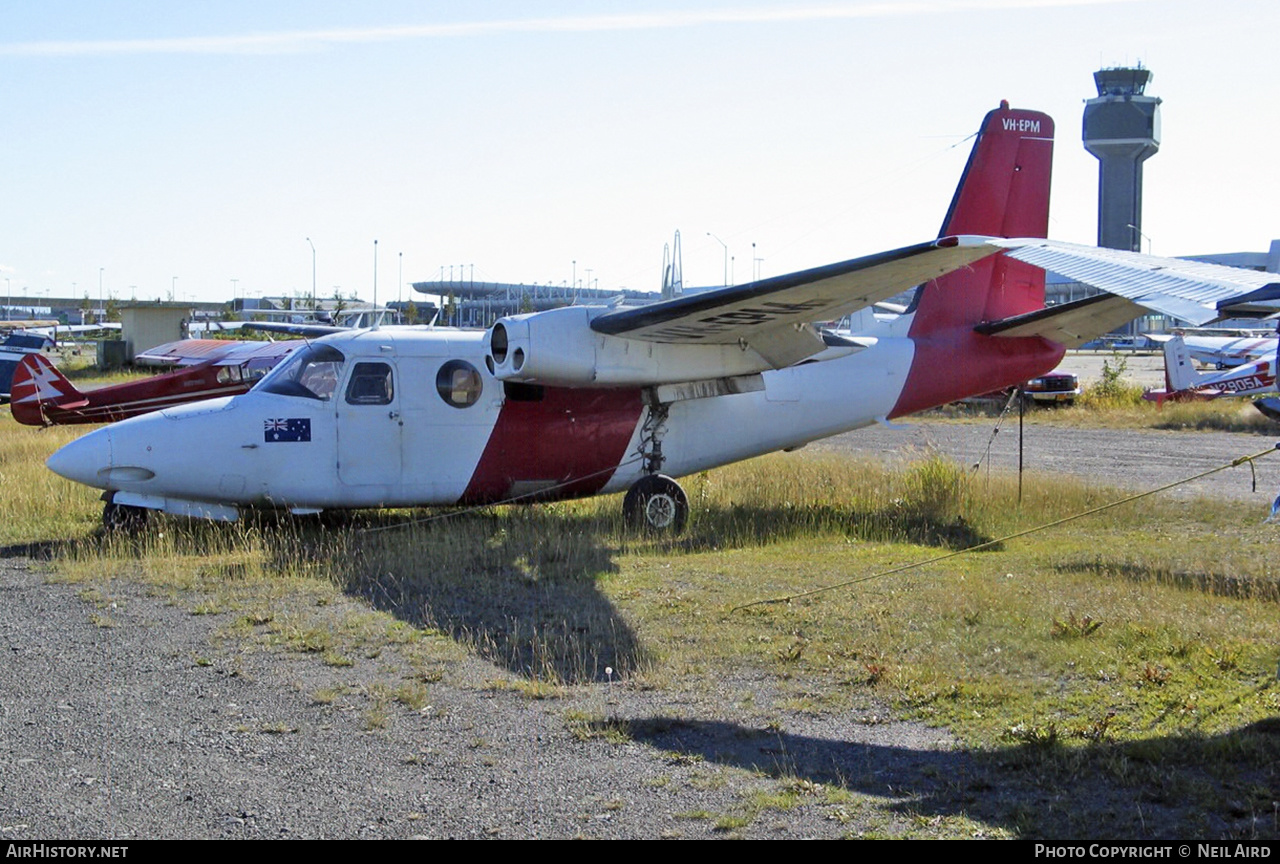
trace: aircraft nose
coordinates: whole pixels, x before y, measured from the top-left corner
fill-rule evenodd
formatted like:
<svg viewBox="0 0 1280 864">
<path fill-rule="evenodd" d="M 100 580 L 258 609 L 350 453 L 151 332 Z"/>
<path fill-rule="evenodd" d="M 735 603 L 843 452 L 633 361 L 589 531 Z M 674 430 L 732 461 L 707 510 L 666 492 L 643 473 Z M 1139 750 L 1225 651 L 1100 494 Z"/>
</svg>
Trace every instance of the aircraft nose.
<svg viewBox="0 0 1280 864">
<path fill-rule="evenodd" d="M 112 448 L 108 429 L 101 429 L 70 442 L 52 454 L 45 462 L 48 468 L 64 478 L 93 487 L 104 488 L 112 466 L 111 457 Z"/>
</svg>

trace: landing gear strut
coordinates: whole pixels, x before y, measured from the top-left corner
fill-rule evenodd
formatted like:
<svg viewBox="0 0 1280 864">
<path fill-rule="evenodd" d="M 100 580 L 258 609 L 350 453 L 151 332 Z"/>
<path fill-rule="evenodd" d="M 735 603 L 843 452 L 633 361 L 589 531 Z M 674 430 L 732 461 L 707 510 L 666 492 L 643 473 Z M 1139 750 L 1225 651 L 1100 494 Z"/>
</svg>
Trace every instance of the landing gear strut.
<svg viewBox="0 0 1280 864">
<path fill-rule="evenodd" d="M 688 500 L 684 491 L 676 481 L 665 475 L 653 474 L 642 477 L 630 487 L 623 501 L 623 513 L 627 524 L 635 529 L 658 533 L 678 533 L 683 529 L 687 521 L 689 509 Z"/>
</svg>

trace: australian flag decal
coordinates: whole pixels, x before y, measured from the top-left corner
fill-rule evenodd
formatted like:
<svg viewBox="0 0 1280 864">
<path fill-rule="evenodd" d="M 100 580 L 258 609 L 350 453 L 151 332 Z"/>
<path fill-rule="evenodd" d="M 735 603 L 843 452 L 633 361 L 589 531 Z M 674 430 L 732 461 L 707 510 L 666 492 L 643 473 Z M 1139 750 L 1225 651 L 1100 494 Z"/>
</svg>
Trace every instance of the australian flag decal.
<svg viewBox="0 0 1280 864">
<path fill-rule="evenodd" d="M 264 441 L 268 443 L 279 442 L 311 442 L 311 423 L 310 418 L 282 418 L 264 420 Z"/>
</svg>

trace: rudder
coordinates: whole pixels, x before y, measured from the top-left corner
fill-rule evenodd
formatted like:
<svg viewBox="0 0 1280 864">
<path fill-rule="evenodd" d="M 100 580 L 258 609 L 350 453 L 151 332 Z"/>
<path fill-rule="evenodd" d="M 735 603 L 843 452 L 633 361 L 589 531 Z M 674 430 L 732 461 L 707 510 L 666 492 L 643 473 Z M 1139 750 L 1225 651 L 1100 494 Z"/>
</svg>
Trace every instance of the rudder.
<svg viewBox="0 0 1280 864">
<path fill-rule="evenodd" d="M 1044 308 L 1044 270 L 997 254 L 921 286 L 912 303 L 913 316 L 908 333 L 914 344 L 914 358 L 892 416 L 901 416 L 970 396 L 1001 389 L 1048 372 L 1062 359 L 1064 347 L 1041 337 L 995 338 L 975 333 L 975 326 Z M 1047 233 L 1054 125 L 1051 118 L 1040 112 L 1012 109 L 1006 101 L 986 115 L 942 226 L 941 236 L 968 234 L 1007 237 L 1045 237 Z"/>
<path fill-rule="evenodd" d="M 1048 115 L 1035 111 L 1011 109 L 1006 101 L 986 115 L 938 236 L 971 234 L 1006 237 L 1047 237 L 1054 123 Z M 922 286 L 917 298 L 912 336 L 921 336 L 932 330 L 1002 319 L 1044 307 L 1044 270 L 998 255 Z"/>
</svg>

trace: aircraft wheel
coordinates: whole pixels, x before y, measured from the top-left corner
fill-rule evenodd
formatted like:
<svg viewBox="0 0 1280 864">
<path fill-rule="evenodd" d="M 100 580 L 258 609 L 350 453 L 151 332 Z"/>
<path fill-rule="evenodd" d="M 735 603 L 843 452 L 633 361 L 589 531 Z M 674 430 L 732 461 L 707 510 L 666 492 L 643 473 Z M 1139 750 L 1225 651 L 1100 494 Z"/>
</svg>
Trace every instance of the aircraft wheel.
<svg viewBox="0 0 1280 864">
<path fill-rule="evenodd" d="M 624 498 L 623 511 L 626 522 L 631 527 L 656 533 L 680 533 L 687 521 L 689 508 L 687 496 L 681 486 L 673 479 L 664 475 L 647 475 L 633 484 Z"/>
<path fill-rule="evenodd" d="M 109 533 L 129 533 L 138 531 L 145 527 L 150 517 L 150 511 L 146 508 L 108 502 L 104 507 L 102 518 L 103 527 Z"/>
</svg>

